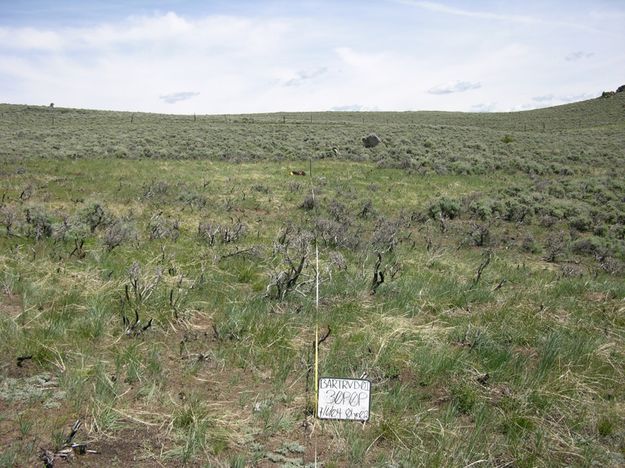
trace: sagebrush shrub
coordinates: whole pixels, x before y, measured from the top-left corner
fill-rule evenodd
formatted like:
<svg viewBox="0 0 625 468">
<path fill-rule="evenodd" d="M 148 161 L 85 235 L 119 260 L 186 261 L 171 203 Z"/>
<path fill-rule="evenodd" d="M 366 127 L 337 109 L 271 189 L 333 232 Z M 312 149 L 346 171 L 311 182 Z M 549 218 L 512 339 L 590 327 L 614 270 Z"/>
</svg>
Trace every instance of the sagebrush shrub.
<svg viewBox="0 0 625 468">
<path fill-rule="evenodd" d="M 441 218 L 452 219 L 456 218 L 460 212 L 460 204 L 455 200 L 444 197 L 435 201 L 429 206 L 428 211 L 429 216 L 433 219 L 437 219 Z"/>
<path fill-rule="evenodd" d="M 91 233 L 94 233 L 98 227 L 104 227 L 109 222 L 109 218 L 104 208 L 99 202 L 94 202 L 89 205 L 83 209 L 79 215 L 79 219 L 86 224 L 89 228 Z"/>
<path fill-rule="evenodd" d="M 104 245 L 108 251 L 110 251 L 126 242 L 137 239 L 137 232 L 134 224 L 127 220 L 114 220 L 106 229 L 104 233 L 103 240 Z"/>
<path fill-rule="evenodd" d="M 152 216 L 148 224 L 149 240 L 162 239 L 170 239 L 177 241 L 180 234 L 179 221 L 176 219 L 172 220 L 165 217 L 160 212 L 156 215 Z"/>
<path fill-rule="evenodd" d="M 303 202 L 300 204 L 299 208 L 303 209 L 308 211 L 314 209 L 317 203 L 316 198 L 311 195 L 307 195 Z"/>
<path fill-rule="evenodd" d="M 26 209 L 25 214 L 26 223 L 29 225 L 28 236 L 38 240 L 48 237 L 51 237 L 53 233 L 52 224 L 52 216 L 42 207 L 37 206 Z"/>
<path fill-rule="evenodd" d="M 5 205 L 0 207 L 0 224 L 5 227 L 6 233 L 8 235 L 12 235 L 14 231 L 18 224 L 19 220 L 18 210 L 13 206 Z"/>
</svg>

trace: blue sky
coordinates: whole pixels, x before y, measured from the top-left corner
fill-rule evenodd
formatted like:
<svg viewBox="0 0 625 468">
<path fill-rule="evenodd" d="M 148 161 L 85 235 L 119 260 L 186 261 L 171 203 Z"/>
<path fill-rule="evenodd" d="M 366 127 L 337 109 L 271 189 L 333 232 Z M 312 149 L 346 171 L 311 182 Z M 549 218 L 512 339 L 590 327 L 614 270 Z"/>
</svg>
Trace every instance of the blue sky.
<svg viewBox="0 0 625 468">
<path fill-rule="evenodd" d="M 542 107 L 591 98 L 625 83 L 625 1 L 514 1 L 494 0 L 456 1 L 381 0 L 375 1 L 158 1 L 0 0 L 0 102 L 18 103 L 119 110 L 198 114 L 288 111 L 361 110 L 399 110 L 509 111 Z"/>
</svg>

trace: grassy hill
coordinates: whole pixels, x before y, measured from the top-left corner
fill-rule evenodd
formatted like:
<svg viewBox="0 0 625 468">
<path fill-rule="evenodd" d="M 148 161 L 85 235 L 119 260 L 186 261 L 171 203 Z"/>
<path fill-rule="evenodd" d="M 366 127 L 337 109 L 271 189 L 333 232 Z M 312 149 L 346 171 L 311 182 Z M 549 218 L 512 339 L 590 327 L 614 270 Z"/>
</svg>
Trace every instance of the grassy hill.
<svg viewBox="0 0 625 468">
<path fill-rule="evenodd" d="M 625 92 L 610 97 L 528 112 L 480 114 L 432 112 L 378 113 L 303 113 L 214 116 L 180 116 L 8 105 L 0 105 L 0 434 L 2 466 L 36 466 L 43 450 L 59 464 L 70 451 L 77 466 L 312 466 L 316 452 L 322 466 L 622 466 L 625 462 L 625 181 Z M 315 420 L 312 373 L 316 321 L 326 338 L 320 345 L 320 375 L 357 378 L 365 372 L 372 383 L 371 419 L 368 423 Z M 68 450 L 67 436 L 78 418 L 83 424 L 71 441 L 97 453 Z M 320 309 L 315 313 L 315 247 L 319 249 Z M 364 149 L 361 137 L 375 131 L 384 143 Z M 382 270 L 385 281 L 371 281 Z"/>
</svg>

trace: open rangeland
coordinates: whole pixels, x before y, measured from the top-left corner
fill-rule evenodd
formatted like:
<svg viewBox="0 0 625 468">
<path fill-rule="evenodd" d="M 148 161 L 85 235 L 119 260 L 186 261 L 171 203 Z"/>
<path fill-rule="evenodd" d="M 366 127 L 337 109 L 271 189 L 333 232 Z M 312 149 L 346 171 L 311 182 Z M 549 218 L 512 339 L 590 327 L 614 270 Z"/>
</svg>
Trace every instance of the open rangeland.
<svg viewBox="0 0 625 468">
<path fill-rule="evenodd" d="M 320 466 L 624 466 L 625 457 L 625 92 L 544 110 L 504 114 L 472 114 L 435 112 L 270 114 L 217 116 L 179 116 L 0 105 L 0 466 L 63 466 L 70 457 L 74 466 L 313 466 L 316 454 Z M 313 347 L 316 319 L 320 327 L 319 375 L 357 378 L 365 372 L 372 383 L 371 419 L 366 423 L 314 419 Z M 361 139 L 374 131 L 383 142 L 365 149 Z M 315 313 L 315 273 L 319 274 L 320 305 Z"/>
</svg>

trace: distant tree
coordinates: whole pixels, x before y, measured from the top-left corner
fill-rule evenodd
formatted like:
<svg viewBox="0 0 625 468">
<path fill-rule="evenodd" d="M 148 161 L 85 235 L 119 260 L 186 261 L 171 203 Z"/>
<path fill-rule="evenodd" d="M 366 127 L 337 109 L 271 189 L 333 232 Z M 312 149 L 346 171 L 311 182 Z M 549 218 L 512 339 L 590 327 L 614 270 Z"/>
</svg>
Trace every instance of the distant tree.
<svg viewBox="0 0 625 468">
<path fill-rule="evenodd" d="M 50 109 L 51 108 L 54 108 L 54 103 L 53 102 L 49 104 Z"/>
</svg>

